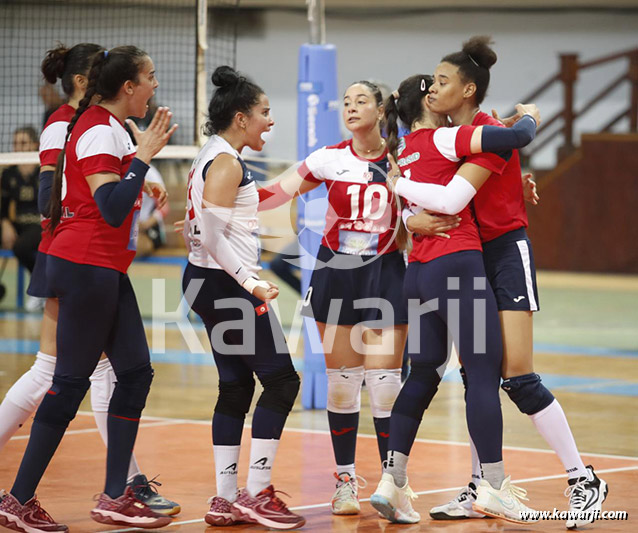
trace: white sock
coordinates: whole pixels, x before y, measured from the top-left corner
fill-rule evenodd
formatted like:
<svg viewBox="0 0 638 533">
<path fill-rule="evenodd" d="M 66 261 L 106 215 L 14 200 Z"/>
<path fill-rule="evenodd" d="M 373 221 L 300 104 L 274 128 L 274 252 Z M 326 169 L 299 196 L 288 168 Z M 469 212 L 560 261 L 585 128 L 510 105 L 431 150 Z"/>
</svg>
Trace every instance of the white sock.
<svg viewBox="0 0 638 533">
<path fill-rule="evenodd" d="M 481 465 L 482 469 L 482 476 L 491 486 L 493 489 L 500 490 L 505 477 L 504 470 L 504 465 L 503 461 L 493 463 L 484 463 Z"/>
<path fill-rule="evenodd" d="M 213 445 L 216 476 L 217 496 L 224 498 L 230 502 L 235 502 L 237 495 L 237 484 L 238 464 L 240 452 L 240 445 Z"/>
<path fill-rule="evenodd" d="M 7 392 L 5 398 L 0 406 L 0 450 L 7 442 L 35 411 L 46 393 L 51 387 L 56 358 L 38 351 L 33 366 L 19 378 Z"/>
<path fill-rule="evenodd" d="M 353 464 L 343 465 L 336 465 L 336 471 L 338 475 L 344 473 L 348 474 L 349 477 L 354 479 L 356 474 L 354 462 Z"/>
<path fill-rule="evenodd" d="M 538 431 L 558 456 L 566 471 L 569 479 L 583 477 L 587 477 L 589 480 L 590 475 L 581 458 L 564 412 L 558 401 L 556 399 L 546 408 L 529 416 Z"/>
<path fill-rule="evenodd" d="M 471 454 L 472 474 L 471 481 L 477 488 L 482 478 L 481 471 L 481 465 L 475 445 L 470 435 L 469 439 Z"/>
<path fill-rule="evenodd" d="M 272 467 L 280 440 L 273 439 L 262 439 L 252 438 L 251 442 L 250 459 L 250 464 L 246 488 L 249 494 L 254 497 L 260 492 L 271 484 Z"/>
<path fill-rule="evenodd" d="M 90 389 L 91 397 L 91 404 L 96 424 L 100 435 L 106 446 L 108 446 L 108 437 L 107 424 L 109 403 L 114 390 L 117 379 L 108 358 L 99 361 L 93 373 L 89 378 L 91 383 Z M 132 454 L 128 473 L 128 481 L 141 472 L 135 458 L 134 454 Z"/>
</svg>

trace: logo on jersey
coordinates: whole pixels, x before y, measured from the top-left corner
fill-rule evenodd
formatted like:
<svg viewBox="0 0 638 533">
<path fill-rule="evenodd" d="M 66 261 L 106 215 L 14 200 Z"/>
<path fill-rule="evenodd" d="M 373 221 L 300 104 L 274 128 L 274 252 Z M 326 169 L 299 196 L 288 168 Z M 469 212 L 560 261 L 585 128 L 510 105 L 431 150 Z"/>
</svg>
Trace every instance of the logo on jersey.
<svg viewBox="0 0 638 533">
<path fill-rule="evenodd" d="M 349 169 L 344 169 L 340 171 L 338 171 L 335 173 L 339 176 L 340 176 L 346 173 L 347 172 L 349 172 Z"/>
<path fill-rule="evenodd" d="M 526 296 L 519 296 L 515 298 L 513 298 L 513 300 L 516 304 L 517 303 L 526 298 L 524 297 Z"/>
<path fill-rule="evenodd" d="M 373 172 L 364 172 L 363 174 L 363 178 L 367 181 L 369 182 L 373 180 L 374 175 Z"/>
</svg>

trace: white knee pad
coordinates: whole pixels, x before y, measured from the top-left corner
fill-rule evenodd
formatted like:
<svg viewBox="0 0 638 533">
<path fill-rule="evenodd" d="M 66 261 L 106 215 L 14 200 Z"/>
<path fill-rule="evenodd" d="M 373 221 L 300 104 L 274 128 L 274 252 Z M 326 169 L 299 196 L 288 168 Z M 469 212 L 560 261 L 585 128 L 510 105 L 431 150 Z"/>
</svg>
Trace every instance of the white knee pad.
<svg viewBox="0 0 638 533">
<path fill-rule="evenodd" d="M 373 417 L 378 418 L 385 418 L 390 417 L 393 405 L 401 389 L 401 368 L 395 369 L 373 369 L 365 371 L 365 380 L 367 389 L 369 394 L 371 410 Z"/>
<path fill-rule="evenodd" d="M 364 366 L 340 369 L 327 369 L 328 390 L 327 395 L 327 410 L 335 413 L 344 414 L 356 413 L 360 411 L 361 399 L 361 388 L 364 377 Z"/>
<path fill-rule="evenodd" d="M 90 378 L 91 405 L 94 412 L 107 412 L 109 407 L 110 400 L 114 390 L 117 379 L 113 369 L 108 359 L 104 359 L 99 362 Z"/>
<path fill-rule="evenodd" d="M 52 380 L 56 362 L 56 358 L 38 351 L 34 365 L 16 381 L 6 394 L 6 398 L 14 404 L 19 407 L 30 412 L 35 411 L 46 393 L 50 388 L 52 384 Z"/>
</svg>

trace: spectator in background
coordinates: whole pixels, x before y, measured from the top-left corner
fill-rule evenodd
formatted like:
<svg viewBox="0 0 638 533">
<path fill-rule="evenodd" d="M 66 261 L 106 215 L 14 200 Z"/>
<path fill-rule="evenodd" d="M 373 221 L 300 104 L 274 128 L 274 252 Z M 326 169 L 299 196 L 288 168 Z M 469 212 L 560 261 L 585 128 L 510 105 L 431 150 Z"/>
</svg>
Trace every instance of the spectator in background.
<svg viewBox="0 0 638 533">
<path fill-rule="evenodd" d="M 2 248 L 11 249 L 21 265 L 28 269 L 31 274 L 33 270 L 41 234 L 40 217 L 37 203 L 39 164 L 11 165 L 3 171 L 0 180 L 1 197 L 0 202 L 0 216 Z M 13 140 L 13 151 L 20 152 L 37 151 L 39 144 L 37 131 L 31 126 L 24 126 L 15 130 Z M 40 299 L 29 297 L 26 306 L 28 310 L 35 311 L 42 307 Z"/>
<path fill-rule="evenodd" d="M 147 257 L 154 253 L 157 249 L 165 245 L 166 241 L 166 237 L 164 225 L 164 218 L 169 212 L 169 203 L 158 210 L 156 200 L 150 196 L 145 192 L 143 192 L 142 206 L 140 211 L 139 222 L 139 228 L 136 257 Z M 159 183 L 164 189 L 165 186 L 160 173 L 155 167 L 151 165 L 144 179 L 148 182 Z"/>
</svg>

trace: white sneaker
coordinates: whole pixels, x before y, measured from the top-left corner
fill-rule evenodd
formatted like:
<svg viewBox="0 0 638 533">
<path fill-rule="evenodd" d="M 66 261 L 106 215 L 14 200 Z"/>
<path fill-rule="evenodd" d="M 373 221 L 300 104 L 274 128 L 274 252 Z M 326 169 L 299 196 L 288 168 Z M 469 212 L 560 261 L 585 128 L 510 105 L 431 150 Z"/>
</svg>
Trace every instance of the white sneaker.
<svg viewBox="0 0 638 533">
<path fill-rule="evenodd" d="M 477 489 L 477 498 L 473 505 L 473 510 L 485 515 L 503 519 L 515 523 L 522 523 L 537 522 L 539 519 L 536 511 L 525 506 L 520 500 L 528 500 L 526 490 L 522 489 L 511 484 L 510 479 L 510 475 L 503 480 L 500 490 L 495 489 L 484 479 L 481 480 Z"/>
<path fill-rule="evenodd" d="M 594 522 L 602 509 L 602 505 L 607 496 L 608 490 L 606 482 L 595 475 L 592 465 L 586 467 L 594 478 L 590 481 L 585 477 L 574 479 L 568 481 L 569 485 L 564 494 L 569 498 L 569 512 L 572 513 L 566 523 L 566 529 L 574 529 Z"/>
<path fill-rule="evenodd" d="M 374 508 L 389 521 L 396 523 L 416 523 L 420 521 L 420 514 L 413 510 L 411 501 L 418 497 L 411 489 L 407 482 L 403 488 L 397 487 L 391 474 L 384 473 L 375 492 L 371 497 L 370 501 Z"/>
<path fill-rule="evenodd" d="M 337 479 L 336 490 L 332 498 L 331 505 L 332 513 L 336 515 L 351 515 L 360 513 L 360 505 L 358 495 L 358 489 L 361 485 L 363 489 L 366 485 L 365 479 L 360 476 L 352 477 L 346 473 L 339 474 L 334 473 L 335 478 Z"/>
<path fill-rule="evenodd" d="M 473 510 L 472 505 L 477 497 L 477 493 L 473 483 L 464 488 L 449 502 L 431 509 L 429 515 L 436 520 L 455 520 L 477 518 L 491 518 Z"/>
</svg>

